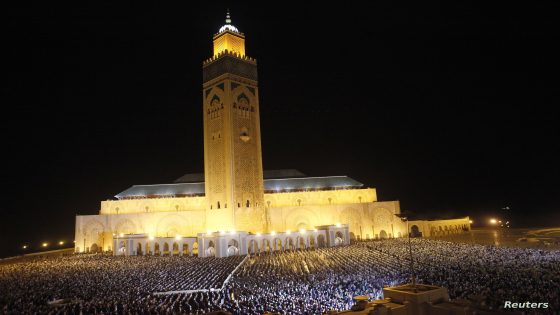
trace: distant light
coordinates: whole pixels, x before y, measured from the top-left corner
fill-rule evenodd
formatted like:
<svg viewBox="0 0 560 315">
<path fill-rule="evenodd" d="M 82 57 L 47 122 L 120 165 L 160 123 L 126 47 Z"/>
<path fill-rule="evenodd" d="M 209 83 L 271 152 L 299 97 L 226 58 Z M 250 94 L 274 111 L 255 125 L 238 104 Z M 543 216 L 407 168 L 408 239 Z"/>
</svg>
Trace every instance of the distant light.
<svg viewBox="0 0 560 315">
<path fill-rule="evenodd" d="M 319 231 L 315 228 L 314 231 L 316 233 Z"/>
<path fill-rule="evenodd" d="M 469 223 L 472 224 L 473 224 L 473 220 L 469 220 Z"/>
<path fill-rule="evenodd" d="M 218 233 L 221 235 L 224 235 L 225 233 L 226 232 L 222 230 Z"/>
<path fill-rule="evenodd" d="M 257 237 L 260 237 L 261 235 L 260 231 L 259 233 L 258 231 L 256 234 Z"/>
<path fill-rule="evenodd" d="M 288 236 L 291 232 L 291 230 L 286 230 L 286 234 L 288 234 Z"/>
<path fill-rule="evenodd" d="M 301 228 L 303 229 L 301 229 L 298 231 L 302 234 L 305 234 L 306 233 L 305 229 Z"/>
<path fill-rule="evenodd" d="M 497 222 L 497 220 L 493 218 L 489 220 L 490 224 L 496 224 Z"/>
<path fill-rule="evenodd" d="M 497 222 L 502 223 L 502 221 L 500 220 Z"/>
<path fill-rule="evenodd" d="M 46 243 L 45 241 L 42 245 L 43 247 L 47 247 L 48 245 L 47 241 Z"/>
<path fill-rule="evenodd" d="M 182 236 L 180 235 L 176 235 L 175 238 L 177 240 L 181 240 L 182 238 Z"/>
<path fill-rule="evenodd" d="M 235 230 L 231 230 L 230 233 L 230 235 L 233 235 L 237 232 Z"/>
<path fill-rule="evenodd" d="M 341 223 L 336 223 L 336 227 L 341 227 Z"/>
<path fill-rule="evenodd" d="M 63 245 L 64 243 L 64 241 L 60 241 L 59 244 L 59 245 Z"/>
<path fill-rule="evenodd" d="M 213 232 L 209 230 L 207 231 L 207 235 L 212 235 Z"/>
<path fill-rule="evenodd" d="M 276 235 L 276 233 L 277 232 L 273 231 L 272 230 L 271 235 L 275 236 L 273 235 Z"/>
<path fill-rule="evenodd" d="M 23 245 L 23 249 L 27 249 L 27 245 Z"/>
<path fill-rule="evenodd" d="M 124 233 L 120 233 L 120 237 L 124 237 Z"/>
<path fill-rule="evenodd" d="M 150 235 L 149 238 L 149 240 L 153 240 L 156 238 L 154 236 Z"/>
</svg>

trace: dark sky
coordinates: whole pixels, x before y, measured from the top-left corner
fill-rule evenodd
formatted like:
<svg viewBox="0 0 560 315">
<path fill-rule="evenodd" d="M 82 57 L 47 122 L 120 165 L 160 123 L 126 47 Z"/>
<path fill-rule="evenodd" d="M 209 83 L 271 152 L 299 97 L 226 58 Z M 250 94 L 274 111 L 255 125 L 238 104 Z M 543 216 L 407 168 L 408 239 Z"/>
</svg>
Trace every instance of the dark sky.
<svg viewBox="0 0 560 315">
<path fill-rule="evenodd" d="M 24 243 L 36 248 L 41 241 L 73 240 L 75 214 L 98 214 L 100 203 L 134 184 L 167 183 L 187 172 L 203 172 L 201 62 L 212 55 L 212 36 L 223 23 L 226 7 L 231 9 L 233 24 L 246 34 L 246 52 L 258 60 L 264 169 L 296 168 L 311 176 L 347 175 L 377 189 L 379 200 L 400 200 L 403 210 L 425 218 L 471 215 L 478 223 L 492 215 L 503 215 L 501 208 L 507 206 L 514 226 L 560 225 L 559 193 L 559 116 L 556 73 L 558 36 L 553 11 L 526 1 L 524 6 L 454 2 L 418 2 L 411 7 L 395 1 L 342 2 L 334 6 L 262 1 L 254 4 L 182 1 L 176 6 L 160 2 L 146 5 L 99 1 L 72 7 L 49 2 L 40 7 L 21 7 L 4 10 L 3 71 L 8 83 L 2 85 L 3 102 L 1 118 L 3 163 L 0 256 L 16 253 Z"/>
</svg>

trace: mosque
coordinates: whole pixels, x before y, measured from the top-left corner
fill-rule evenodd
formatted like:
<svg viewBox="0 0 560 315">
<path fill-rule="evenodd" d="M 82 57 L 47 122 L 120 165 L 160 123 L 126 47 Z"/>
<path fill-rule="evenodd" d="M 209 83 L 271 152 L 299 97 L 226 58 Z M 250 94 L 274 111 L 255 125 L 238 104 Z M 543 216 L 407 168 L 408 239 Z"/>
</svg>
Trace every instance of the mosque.
<svg viewBox="0 0 560 315">
<path fill-rule="evenodd" d="M 190 255 L 223 257 L 270 251 L 325 247 L 349 244 L 352 240 L 402 237 L 410 233 L 414 236 L 430 236 L 457 233 L 470 229 L 469 219 L 408 221 L 400 217 L 399 201 L 378 201 L 375 188 L 370 188 L 347 176 L 310 177 L 294 169 L 263 171 L 262 165 L 259 96 L 258 92 L 257 61 L 245 54 L 245 36 L 232 23 L 228 12 L 225 23 L 213 37 L 213 56 L 202 63 L 203 78 L 204 174 L 185 174 L 171 183 L 148 185 L 135 185 L 117 194 L 114 200 L 102 201 L 98 215 L 76 215 L 75 238 L 75 252 L 113 251 L 117 255 Z"/>
</svg>

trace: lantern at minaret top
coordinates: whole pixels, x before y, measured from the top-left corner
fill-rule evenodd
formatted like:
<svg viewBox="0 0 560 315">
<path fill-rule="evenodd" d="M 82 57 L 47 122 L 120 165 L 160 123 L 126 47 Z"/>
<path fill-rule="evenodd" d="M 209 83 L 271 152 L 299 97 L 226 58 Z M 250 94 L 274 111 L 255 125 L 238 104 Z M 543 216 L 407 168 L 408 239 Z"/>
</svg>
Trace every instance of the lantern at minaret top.
<svg viewBox="0 0 560 315">
<path fill-rule="evenodd" d="M 243 57 L 245 54 L 245 38 L 243 33 L 239 32 L 237 28 L 231 24 L 231 20 L 229 11 L 228 9 L 226 16 L 226 24 L 221 27 L 218 32 L 213 38 L 213 48 L 214 56 L 217 56 L 222 53 L 226 51 L 230 53 L 238 54 Z"/>
</svg>

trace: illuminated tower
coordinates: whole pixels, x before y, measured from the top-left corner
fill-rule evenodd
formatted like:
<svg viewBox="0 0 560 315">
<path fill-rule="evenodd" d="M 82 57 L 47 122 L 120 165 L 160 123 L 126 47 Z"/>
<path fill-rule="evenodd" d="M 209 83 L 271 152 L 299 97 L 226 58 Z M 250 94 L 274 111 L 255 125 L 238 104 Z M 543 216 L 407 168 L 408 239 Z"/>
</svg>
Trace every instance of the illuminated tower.
<svg viewBox="0 0 560 315">
<path fill-rule="evenodd" d="M 264 232 L 267 228 L 263 202 L 264 196 L 259 113 L 256 60 L 245 55 L 244 34 L 231 24 L 229 12 L 226 17 L 226 23 L 213 38 L 214 55 L 203 63 L 204 158 L 205 168 L 205 193 L 207 202 L 206 217 L 206 225 L 208 230 L 235 230 L 255 232 Z"/>
</svg>

